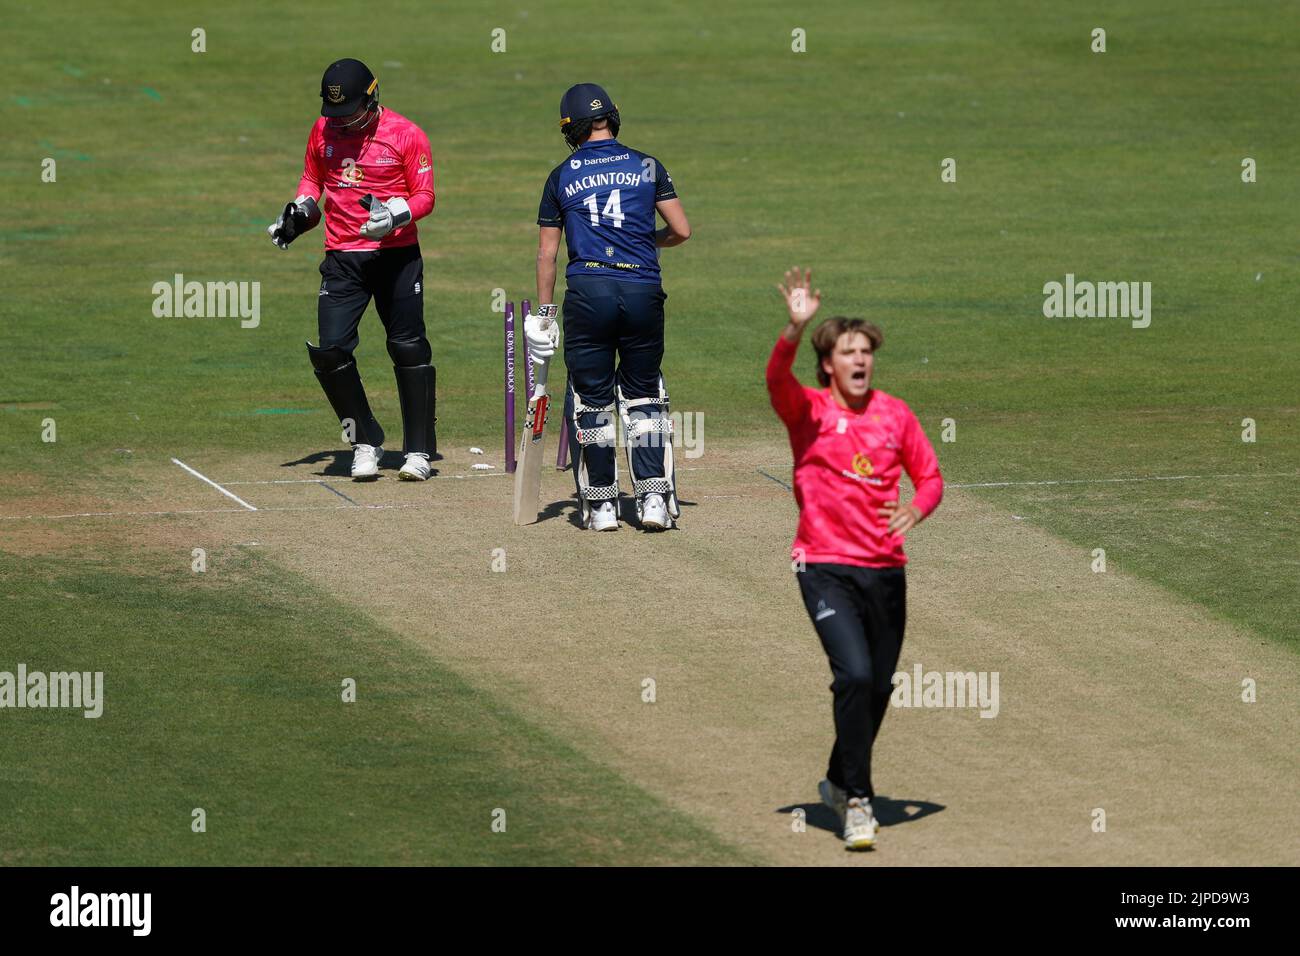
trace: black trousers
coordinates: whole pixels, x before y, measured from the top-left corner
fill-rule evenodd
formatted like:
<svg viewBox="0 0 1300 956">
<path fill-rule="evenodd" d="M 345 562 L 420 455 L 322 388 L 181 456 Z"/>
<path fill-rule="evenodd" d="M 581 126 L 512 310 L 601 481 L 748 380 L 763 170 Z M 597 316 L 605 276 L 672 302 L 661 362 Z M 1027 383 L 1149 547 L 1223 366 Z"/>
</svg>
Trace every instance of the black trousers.
<svg viewBox="0 0 1300 956">
<path fill-rule="evenodd" d="M 614 403 L 616 383 L 627 399 L 658 397 L 664 346 L 664 305 L 667 295 L 659 284 L 621 281 L 609 278 L 576 276 L 568 278 L 563 304 L 563 345 L 570 386 L 586 406 L 606 406 Z M 585 454 L 589 480 L 594 487 L 613 484 L 616 446 L 589 446 Z M 647 441 L 632 448 L 638 478 L 665 477 L 663 442 Z M 603 424 L 598 413 L 583 413 L 582 428 L 593 428 Z M 572 440 L 571 404 L 566 400 L 566 422 Z"/>
<path fill-rule="evenodd" d="M 871 774 L 872 749 L 888 706 L 904 635 L 906 612 L 906 584 L 904 568 L 869 568 L 837 564 L 809 564 L 797 575 L 804 603 L 828 657 L 833 677 L 831 686 L 836 737 L 827 772 L 828 780 L 846 790 L 850 797 L 874 797 Z"/>
<path fill-rule="evenodd" d="M 386 331 L 390 354 L 398 365 L 428 364 L 431 355 L 423 317 L 423 262 L 418 244 L 398 248 L 354 252 L 329 250 L 319 268 L 322 278 L 318 299 L 318 331 L 320 348 L 338 347 L 351 355 L 357 346 L 360 321 L 373 296 L 377 312 Z M 416 361 L 396 359 L 416 356 Z"/>
</svg>

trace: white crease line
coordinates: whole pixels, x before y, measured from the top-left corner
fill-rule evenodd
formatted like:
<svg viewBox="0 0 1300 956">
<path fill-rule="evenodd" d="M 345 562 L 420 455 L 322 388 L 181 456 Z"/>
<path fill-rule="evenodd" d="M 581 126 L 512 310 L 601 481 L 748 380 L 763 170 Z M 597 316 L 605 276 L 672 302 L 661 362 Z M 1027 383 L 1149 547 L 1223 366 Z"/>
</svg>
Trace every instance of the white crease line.
<svg viewBox="0 0 1300 956">
<path fill-rule="evenodd" d="M 962 489 L 967 488 L 986 488 L 1020 486 L 1041 486 L 1095 483 L 1120 483 L 1207 479 L 1283 477 L 1297 477 L 1300 473 L 1292 472 L 1278 473 L 1228 474 L 1156 476 L 1119 478 L 1075 479 L 1032 481 L 1019 481 L 949 484 L 945 487 Z"/>
<path fill-rule="evenodd" d="M 1044 486 L 1098 483 L 1126 483 L 1139 482 L 1210 479 L 1290 477 L 1300 477 L 1300 472 L 1282 472 L 1276 473 L 1181 475 L 1109 478 L 987 482 L 977 483 L 945 483 L 945 488 L 960 489 L 1010 487 L 1023 486 Z M 756 472 L 784 487 L 789 487 L 785 481 L 759 467 Z"/>
<path fill-rule="evenodd" d="M 100 517 L 151 516 L 164 516 L 206 514 L 245 514 L 245 510 L 233 508 L 200 509 L 169 511 L 100 512 L 62 514 L 0 515 L 0 520 L 25 520 Z M 261 513 L 334 510 L 346 510 L 353 511 L 359 508 L 367 510 L 385 510 L 417 508 L 416 504 L 374 504 L 364 505 L 265 507 L 255 510 Z"/>
<path fill-rule="evenodd" d="M 248 480 L 226 481 L 221 483 L 225 485 L 258 485 L 279 484 L 302 483 L 318 483 L 326 479 L 323 478 L 315 478 L 313 479 L 288 479 L 266 480 Z M 331 476 L 334 477 L 342 477 L 340 476 Z"/>
<path fill-rule="evenodd" d="M 219 484 L 203 475 L 199 472 L 178 459 L 173 457 L 171 461 L 176 464 L 189 473 L 215 488 L 223 494 L 241 505 L 249 511 L 257 511 L 258 509 L 245 501 Z"/>
<path fill-rule="evenodd" d="M 228 486 L 257 485 L 292 484 L 297 483 L 317 483 L 332 478 L 341 478 L 346 476 L 336 475 L 332 476 L 326 475 L 320 478 L 304 479 L 262 479 L 258 480 L 244 479 L 223 481 L 222 484 Z M 513 475 L 502 470 L 486 471 L 467 474 L 446 475 L 434 474 L 427 480 L 444 479 L 454 479 L 458 480 L 497 477 L 513 478 Z M 676 471 L 698 471 L 703 469 L 697 467 L 679 467 Z"/>
<path fill-rule="evenodd" d="M 346 476 L 336 475 L 332 476 L 326 475 L 321 478 L 305 479 L 266 479 L 256 480 L 244 479 L 222 481 L 223 485 L 231 486 L 306 483 L 318 483 L 329 478 L 341 478 Z M 485 471 L 467 474 L 446 475 L 436 474 L 431 476 L 429 480 L 442 479 L 469 479 L 499 477 L 513 478 L 512 474 L 502 471 Z M 698 471 L 703 469 L 697 467 L 679 467 L 676 471 Z"/>
<path fill-rule="evenodd" d="M 245 485 L 259 485 L 305 483 L 320 483 L 331 478 L 341 478 L 345 476 L 327 476 L 323 478 L 309 479 L 243 480 L 224 481 L 223 484 L 232 486 Z M 495 477 L 514 477 L 506 472 L 493 472 L 491 473 L 484 473 L 460 475 L 433 475 L 427 480 L 444 479 L 465 479 Z M 366 482 L 372 484 L 375 482 Z"/>
<path fill-rule="evenodd" d="M 948 484 L 948 488 L 967 488 L 1132 482 L 1224 478 L 1298 477 L 1300 472 L 1274 473 L 1161 476 L 1101 479 L 1078 479 L 1043 481 Z M 237 508 L 221 509 L 201 509 L 169 511 L 113 512 L 93 512 L 56 515 L 42 514 L 20 515 L 0 515 L 0 520 L 60 519 L 90 517 L 159 516 L 202 514 L 242 513 Z M 251 511 L 282 512 L 336 510 L 354 510 L 356 506 L 346 505 L 332 506 L 272 507 L 255 508 L 230 495 Z M 421 505 L 413 504 L 369 504 L 358 506 L 366 510 L 385 510 L 417 508 Z M 699 495 L 700 498 L 749 497 L 744 495 Z M 253 482 L 229 482 L 229 484 L 257 484 L 278 483 L 273 481 Z M 318 483 L 320 479 L 311 480 L 301 480 L 305 483 Z M 504 472 L 481 477 L 506 476 Z M 193 471 L 176 459 L 172 460 L 188 470 Z M 202 476 L 197 475 L 216 487 L 220 487 Z M 480 477 L 474 475 L 445 477 Z"/>
</svg>

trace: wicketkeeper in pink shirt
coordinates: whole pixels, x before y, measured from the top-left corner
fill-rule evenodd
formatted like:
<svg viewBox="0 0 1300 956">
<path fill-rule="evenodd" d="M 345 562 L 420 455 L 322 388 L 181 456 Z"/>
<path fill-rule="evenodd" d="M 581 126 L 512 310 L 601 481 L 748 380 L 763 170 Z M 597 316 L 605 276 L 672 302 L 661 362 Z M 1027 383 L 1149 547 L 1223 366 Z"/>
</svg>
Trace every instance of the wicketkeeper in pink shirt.
<svg viewBox="0 0 1300 956">
<path fill-rule="evenodd" d="M 944 489 L 936 455 L 914 414 L 902 400 L 871 387 L 875 355 L 884 338 L 878 326 L 860 319 L 833 317 L 822 322 L 812 335 L 819 389 L 804 387 L 791 369 L 803 332 L 818 310 L 822 293 L 810 289 L 811 272 L 794 268 L 779 287 L 790 317 L 770 357 L 766 378 L 772 404 L 788 431 L 794 460 L 793 486 L 801 517 L 792 551 L 803 600 L 831 664 L 835 738 L 826 778 L 818 787 L 823 801 L 839 815 L 847 849 L 871 849 L 879 827 L 872 809 L 871 752 L 892 693 L 892 680 L 904 635 L 906 598 L 904 536 L 938 506 Z M 905 469 L 916 490 L 910 503 L 900 503 L 899 477 Z"/>
<path fill-rule="evenodd" d="M 386 435 L 371 411 L 355 359 L 360 321 L 372 298 L 386 334 L 388 352 L 393 363 L 403 422 L 403 462 L 398 477 L 419 482 L 431 476 L 430 459 L 436 455 L 435 372 L 423 317 L 423 264 L 415 222 L 431 212 L 435 201 L 432 163 L 427 135 L 413 122 L 379 103 L 378 80 L 358 59 L 343 59 L 328 66 L 321 83 L 322 114 L 310 131 L 298 193 L 267 231 L 281 250 L 320 222 L 324 206 L 325 252 L 317 301 L 319 346 L 306 345 L 315 373 L 353 448 L 352 479 L 371 480 L 377 477 Z"/>
</svg>

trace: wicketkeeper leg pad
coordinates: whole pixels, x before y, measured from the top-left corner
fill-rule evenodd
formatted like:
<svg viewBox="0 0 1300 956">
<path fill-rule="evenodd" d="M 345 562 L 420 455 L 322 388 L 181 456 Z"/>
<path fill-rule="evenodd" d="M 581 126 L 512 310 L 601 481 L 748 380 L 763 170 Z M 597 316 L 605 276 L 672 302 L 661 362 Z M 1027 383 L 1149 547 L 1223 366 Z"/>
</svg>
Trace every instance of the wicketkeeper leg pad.
<svg viewBox="0 0 1300 956">
<path fill-rule="evenodd" d="M 346 433 L 350 435 L 352 444 L 382 445 L 385 434 L 371 411 L 355 361 L 350 353 L 338 347 L 319 348 L 307 343 L 307 349 L 317 377 L 330 404 Z"/>
<path fill-rule="evenodd" d="M 388 351 L 395 367 L 410 367 L 431 364 L 431 348 L 427 338 L 421 336 L 417 338 L 403 339 L 388 339 L 387 344 Z"/>
<path fill-rule="evenodd" d="M 670 414 L 669 398 L 661 375 L 657 396 L 627 399 L 620 385 L 617 390 L 618 412 L 624 428 L 628 467 L 632 480 L 637 516 L 640 521 L 646 495 L 658 493 L 663 496 L 670 516 L 675 521 L 680 515 L 675 489 L 675 467 L 673 453 L 673 424 Z"/>
<path fill-rule="evenodd" d="M 422 453 L 432 458 L 436 453 L 436 368 L 430 364 L 408 367 L 394 366 L 403 424 L 403 453 Z"/>
<path fill-rule="evenodd" d="M 617 407 L 612 403 L 606 406 L 586 405 L 576 392 L 570 379 L 569 390 L 572 409 L 573 439 L 571 447 L 575 479 L 582 523 L 588 525 L 591 514 L 591 503 L 606 500 L 618 501 L 619 492 L 614 417 Z M 594 470 L 602 476 L 610 475 L 609 483 L 593 484 L 589 473 Z M 608 456 L 607 461 L 594 460 L 596 456 Z"/>
<path fill-rule="evenodd" d="M 426 337 L 420 336 L 416 338 L 388 339 L 387 348 L 393 362 L 403 423 L 403 453 L 420 453 L 433 457 L 436 453 L 436 369 L 431 363 L 431 348 Z"/>
</svg>

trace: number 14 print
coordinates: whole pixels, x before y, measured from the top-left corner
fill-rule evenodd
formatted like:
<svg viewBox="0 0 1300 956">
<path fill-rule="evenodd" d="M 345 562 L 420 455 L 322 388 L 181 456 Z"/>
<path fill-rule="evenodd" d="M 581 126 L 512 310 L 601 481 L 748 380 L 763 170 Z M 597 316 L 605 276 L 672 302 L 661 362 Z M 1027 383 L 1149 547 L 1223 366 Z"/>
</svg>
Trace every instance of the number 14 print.
<svg viewBox="0 0 1300 956">
<path fill-rule="evenodd" d="M 614 228 L 621 228 L 624 217 L 621 207 L 621 189 L 612 190 L 604 207 L 598 215 L 597 209 L 598 203 L 596 194 L 594 193 L 586 197 L 582 202 L 589 208 L 591 225 L 596 226 L 600 225 L 600 216 L 604 216 L 611 220 Z"/>
</svg>

